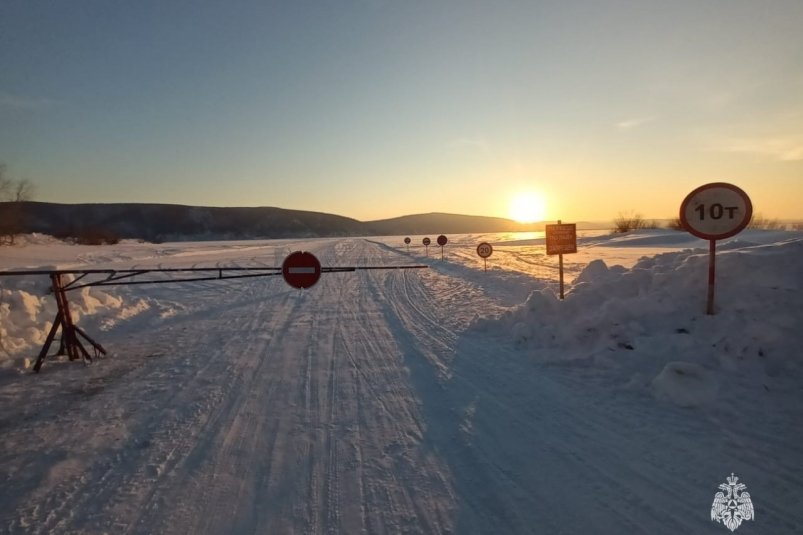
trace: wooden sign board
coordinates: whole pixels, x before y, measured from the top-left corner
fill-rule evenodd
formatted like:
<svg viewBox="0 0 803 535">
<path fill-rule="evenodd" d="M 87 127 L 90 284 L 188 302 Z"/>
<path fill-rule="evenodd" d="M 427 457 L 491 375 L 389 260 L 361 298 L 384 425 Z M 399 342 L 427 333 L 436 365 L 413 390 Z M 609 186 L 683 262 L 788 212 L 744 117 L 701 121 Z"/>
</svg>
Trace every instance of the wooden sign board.
<svg viewBox="0 0 803 535">
<path fill-rule="evenodd" d="M 551 255 L 577 253 L 576 232 L 576 224 L 550 224 L 545 226 L 546 238 L 546 254 Z"/>
</svg>

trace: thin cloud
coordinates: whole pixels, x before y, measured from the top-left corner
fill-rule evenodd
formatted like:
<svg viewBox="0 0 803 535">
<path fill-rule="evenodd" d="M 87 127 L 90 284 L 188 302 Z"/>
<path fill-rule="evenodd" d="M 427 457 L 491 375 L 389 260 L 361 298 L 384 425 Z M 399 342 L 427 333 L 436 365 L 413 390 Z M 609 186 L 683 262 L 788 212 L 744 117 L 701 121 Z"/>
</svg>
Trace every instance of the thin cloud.
<svg viewBox="0 0 803 535">
<path fill-rule="evenodd" d="M 45 98 L 41 98 L 24 95 L 17 95 L 5 92 L 0 92 L 0 108 L 22 110 L 33 110 L 42 108 L 51 105 L 54 101 Z"/>
<path fill-rule="evenodd" d="M 736 153 L 745 153 L 761 155 L 782 161 L 803 161 L 803 139 L 790 137 L 778 137 L 772 138 L 732 139 L 724 141 L 713 146 L 713 150 Z"/>
<path fill-rule="evenodd" d="M 457 138 L 448 142 L 448 147 L 454 149 L 471 149 L 480 151 L 484 153 L 489 153 L 489 145 L 484 139 L 478 138 Z"/>
<path fill-rule="evenodd" d="M 636 128 L 653 121 L 655 118 L 653 115 L 648 117 L 634 118 L 621 121 L 615 124 L 616 127 L 621 130 L 628 130 Z"/>
</svg>

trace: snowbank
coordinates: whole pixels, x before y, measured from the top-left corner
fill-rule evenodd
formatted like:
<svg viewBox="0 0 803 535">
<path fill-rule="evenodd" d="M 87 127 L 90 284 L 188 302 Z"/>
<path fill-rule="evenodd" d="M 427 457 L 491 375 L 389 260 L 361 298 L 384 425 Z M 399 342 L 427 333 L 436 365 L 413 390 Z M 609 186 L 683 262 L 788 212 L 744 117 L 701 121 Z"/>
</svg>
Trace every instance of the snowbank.
<svg viewBox="0 0 803 535">
<path fill-rule="evenodd" d="M 51 290 L 49 278 L 42 276 L 30 277 L 5 277 L 0 280 L 0 369 L 21 365 L 25 360 L 34 358 L 45 340 L 57 312 L 57 305 Z M 108 329 L 120 321 L 131 317 L 149 308 L 149 303 L 142 299 L 126 302 L 121 298 L 97 288 L 85 288 L 68 293 L 74 320 L 92 317 L 96 320 L 92 328 Z M 71 276 L 65 276 L 65 281 L 72 280 Z"/>
<path fill-rule="evenodd" d="M 717 254 L 717 274 L 716 315 L 705 315 L 708 255 L 690 250 L 666 253 L 640 260 L 631 270 L 617 266 L 609 267 L 600 259 L 589 263 L 574 282 L 562 303 L 549 288 L 533 292 L 525 303 L 496 318 L 478 320 L 472 328 L 491 334 L 512 335 L 518 345 L 535 359 L 548 362 L 565 362 L 617 371 L 628 386 L 646 388 L 658 398 L 683 406 L 704 406 L 717 398 L 724 382 L 766 389 L 775 388 L 785 375 L 800 376 L 803 341 L 803 239 L 794 239 L 776 243 L 730 250 Z"/>
</svg>

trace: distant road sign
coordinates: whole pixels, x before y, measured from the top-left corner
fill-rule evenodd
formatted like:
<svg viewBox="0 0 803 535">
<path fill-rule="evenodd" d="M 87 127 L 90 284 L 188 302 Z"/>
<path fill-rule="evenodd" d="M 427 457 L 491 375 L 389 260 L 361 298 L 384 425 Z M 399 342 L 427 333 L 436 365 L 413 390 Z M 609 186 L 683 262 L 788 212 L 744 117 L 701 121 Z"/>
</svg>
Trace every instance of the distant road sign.
<svg viewBox="0 0 803 535">
<path fill-rule="evenodd" d="M 321 264 L 313 254 L 308 252 L 296 251 L 287 256 L 282 265 L 282 274 L 286 282 L 292 287 L 300 289 L 305 289 L 311 287 L 319 280 L 321 273 Z"/>
<path fill-rule="evenodd" d="M 487 258 L 491 256 L 493 252 L 493 248 L 490 244 L 486 242 L 481 242 L 477 247 L 477 254 L 482 258 Z"/>
<path fill-rule="evenodd" d="M 546 240 L 546 255 L 577 253 L 576 236 L 576 224 L 551 224 L 545 226 Z"/>
<path fill-rule="evenodd" d="M 431 242 L 430 238 L 426 237 L 422 239 L 422 242 L 423 244 L 428 247 L 431 243 Z"/>
<path fill-rule="evenodd" d="M 405 237 L 404 239 L 404 243 L 409 245 L 411 242 L 411 238 L 409 237 Z"/>
<path fill-rule="evenodd" d="M 448 242 L 448 238 L 444 235 L 439 235 L 437 239 L 437 243 L 442 247 L 446 245 Z"/>
<path fill-rule="evenodd" d="M 748 225 L 752 216 L 752 204 L 746 193 L 736 186 L 726 183 L 710 183 L 694 189 L 683 201 L 680 208 L 680 219 L 685 229 L 692 234 L 702 239 L 713 240 L 724 239 L 736 235 Z"/>
</svg>

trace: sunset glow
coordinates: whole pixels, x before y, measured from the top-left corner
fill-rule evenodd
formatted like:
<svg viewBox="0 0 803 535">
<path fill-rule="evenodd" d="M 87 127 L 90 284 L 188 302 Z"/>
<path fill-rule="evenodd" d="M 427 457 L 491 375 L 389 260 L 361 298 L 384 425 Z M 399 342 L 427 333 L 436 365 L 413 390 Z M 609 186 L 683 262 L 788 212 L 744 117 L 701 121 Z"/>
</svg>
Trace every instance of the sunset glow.
<svg viewBox="0 0 803 535">
<path fill-rule="evenodd" d="M 687 193 L 704 183 L 724 181 L 741 187 L 766 218 L 803 222 L 803 78 L 801 74 L 803 1 L 781 0 L 772 3 L 711 0 L 702 8 L 694 2 L 466 2 L 447 0 L 440 2 L 235 2 L 204 2 L 204 9 L 184 10 L 179 2 L 116 2 L 105 11 L 75 8 L 74 2 L 2 2 L 3 40 L 15 46 L 0 47 L 0 163 L 10 179 L 29 179 L 38 187 L 35 200 L 62 203 L 152 203 L 224 207 L 277 207 L 334 214 L 365 221 L 436 212 L 533 220 L 610 222 L 620 212 L 636 212 L 649 219 L 672 219 Z"/>
<path fill-rule="evenodd" d="M 532 192 L 525 192 L 516 195 L 511 202 L 509 210 L 509 217 L 514 220 L 520 223 L 529 223 L 543 221 L 546 215 L 546 203 L 542 195 Z"/>
</svg>

